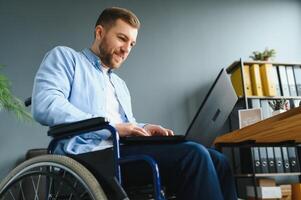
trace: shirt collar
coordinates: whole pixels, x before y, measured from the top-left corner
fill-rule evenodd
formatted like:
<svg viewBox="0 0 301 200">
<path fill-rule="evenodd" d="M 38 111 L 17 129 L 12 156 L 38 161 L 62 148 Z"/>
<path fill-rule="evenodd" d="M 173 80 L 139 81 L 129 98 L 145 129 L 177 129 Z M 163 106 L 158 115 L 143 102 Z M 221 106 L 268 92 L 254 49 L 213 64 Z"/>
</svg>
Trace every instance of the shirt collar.
<svg viewBox="0 0 301 200">
<path fill-rule="evenodd" d="M 82 52 L 93 66 L 101 70 L 102 71 L 103 71 L 103 67 L 101 63 L 100 59 L 91 49 L 87 48 L 85 48 Z M 109 75 L 112 71 L 110 68 L 108 71 Z"/>
</svg>

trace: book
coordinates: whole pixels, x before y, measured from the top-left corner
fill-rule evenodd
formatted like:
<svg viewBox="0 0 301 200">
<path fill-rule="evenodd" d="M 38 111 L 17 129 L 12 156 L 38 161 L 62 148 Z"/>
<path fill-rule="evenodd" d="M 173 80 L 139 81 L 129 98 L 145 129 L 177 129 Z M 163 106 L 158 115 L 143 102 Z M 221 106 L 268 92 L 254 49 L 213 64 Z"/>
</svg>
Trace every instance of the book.
<svg viewBox="0 0 301 200">
<path fill-rule="evenodd" d="M 295 81 L 296 85 L 297 95 L 300 96 L 301 96 L 301 70 L 300 66 L 294 66 L 293 68 Z"/>
<path fill-rule="evenodd" d="M 280 81 L 281 87 L 281 91 L 282 95 L 287 97 L 288 96 L 290 95 L 289 90 L 288 82 L 287 77 L 286 69 L 285 66 L 281 66 L 283 65 L 279 66 L 278 66 Z"/>
<path fill-rule="evenodd" d="M 289 173 L 290 171 L 290 165 L 287 149 L 287 147 L 281 147 L 282 151 L 282 155 L 284 170 L 285 173 Z"/>
<path fill-rule="evenodd" d="M 247 173 L 245 174 L 252 173 L 261 173 L 261 165 L 259 151 L 258 147 L 241 147 L 239 150 L 239 156 L 241 167 L 241 173 Z"/>
<path fill-rule="evenodd" d="M 288 83 L 289 88 L 290 96 L 297 96 L 296 86 L 295 79 L 294 75 L 293 68 L 292 66 L 286 66 L 286 71 L 287 75 Z"/>
<path fill-rule="evenodd" d="M 262 112 L 263 119 L 266 119 L 272 116 L 272 113 L 273 111 L 269 104 L 269 100 L 261 100 L 261 104 Z"/>
<path fill-rule="evenodd" d="M 252 108 L 261 108 L 260 101 L 260 99 L 250 99 L 250 104 L 248 105 Z"/>
<path fill-rule="evenodd" d="M 240 96 L 244 96 L 243 91 L 243 85 L 241 69 L 240 67 L 237 67 L 231 75 L 231 78 L 232 84 L 236 92 L 237 96 L 242 97 Z M 241 68 L 243 68 L 244 77 L 245 87 L 246 91 L 245 91 L 247 96 L 252 96 L 252 90 L 250 74 L 249 65 L 245 65 Z"/>
<path fill-rule="evenodd" d="M 260 67 L 260 71 L 263 88 L 263 92 L 265 96 L 276 96 L 276 88 L 275 81 L 273 77 L 273 68 L 272 64 L 262 64 Z"/>
<path fill-rule="evenodd" d="M 274 154 L 273 147 L 267 147 L 267 159 L 268 163 L 269 173 L 276 173 L 275 158 Z"/>
<path fill-rule="evenodd" d="M 294 99 L 293 101 L 294 105 L 294 109 L 295 108 L 300 106 L 300 102 L 301 100 L 297 99 Z"/>
<path fill-rule="evenodd" d="M 296 107 L 295 104 L 295 99 L 289 99 L 288 102 L 291 110 L 292 109 Z"/>
<path fill-rule="evenodd" d="M 253 95 L 258 96 L 263 96 L 262 81 L 261 82 L 260 69 L 259 64 L 252 64 L 250 67 L 250 73 L 252 88 Z"/>
<path fill-rule="evenodd" d="M 252 153 L 252 157 L 254 164 L 255 169 L 254 170 L 255 173 L 262 173 L 262 166 L 260 158 L 259 149 L 259 147 L 252 147 L 251 149 Z"/>
<path fill-rule="evenodd" d="M 296 147 L 287 147 L 288 155 L 289 162 L 290 164 L 290 168 L 291 172 L 299 172 L 300 169 L 299 166 L 298 156 L 296 151 Z"/>
<path fill-rule="evenodd" d="M 266 147 L 258 147 L 259 149 L 260 158 L 261 166 L 261 172 L 264 173 L 269 173 L 268 166 L 267 152 Z"/>
<path fill-rule="evenodd" d="M 281 96 L 282 95 L 281 90 L 279 76 L 278 70 L 277 66 L 273 66 L 272 75 L 273 78 L 275 83 L 276 93 L 277 96 Z"/>
<path fill-rule="evenodd" d="M 284 171 L 283 166 L 283 162 L 281 150 L 281 147 L 274 147 L 274 152 L 276 168 L 277 173 L 283 173 Z"/>
</svg>

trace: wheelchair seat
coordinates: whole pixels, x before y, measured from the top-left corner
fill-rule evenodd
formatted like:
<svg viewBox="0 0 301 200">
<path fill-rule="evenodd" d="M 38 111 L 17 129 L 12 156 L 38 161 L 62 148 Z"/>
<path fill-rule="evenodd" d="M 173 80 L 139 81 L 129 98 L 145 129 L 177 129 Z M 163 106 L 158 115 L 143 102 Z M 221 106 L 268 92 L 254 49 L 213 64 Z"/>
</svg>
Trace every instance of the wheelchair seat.
<svg viewBox="0 0 301 200">
<path fill-rule="evenodd" d="M 120 157 L 119 144 L 119 137 L 114 127 L 110 126 L 105 118 L 99 117 L 91 119 L 65 124 L 54 126 L 49 129 L 48 133 L 53 139 L 50 143 L 47 150 L 47 154 L 38 156 L 33 156 L 13 169 L 0 183 L 0 200 L 21 199 L 54 199 L 59 200 L 66 199 L 95 200 L 118 199 L 151 199 L 162 200 L 166 198 L 161 187 L 160 178 L 157 164 L 154 159 L 146 155 Z M 99 130 L 106 129 L 111 132 L 113 140 L 113 147 L 106 151 L 103 158 L 106 164 L 101 169 L 101 173 L 90 166 L 81 155 L 55 155 L 51 153 L 57 141 L 87 132 Z M 152 171 L 153 183 L 144 187 L 139 186 L 129 191 L 124 191 L 121 181 L 121 174 L 120 165 L 134 161 L 142 161 L 147 163 Z M 31 98 L 24 103 L 30 105 Z"/>
</svg>

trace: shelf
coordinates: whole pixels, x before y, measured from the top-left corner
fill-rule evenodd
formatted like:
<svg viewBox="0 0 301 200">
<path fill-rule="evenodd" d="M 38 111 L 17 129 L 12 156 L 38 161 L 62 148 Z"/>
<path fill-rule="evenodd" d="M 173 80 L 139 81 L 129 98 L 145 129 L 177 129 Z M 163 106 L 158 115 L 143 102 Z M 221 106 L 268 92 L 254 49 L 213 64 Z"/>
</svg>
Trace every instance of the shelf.
<svg viewBox="0 0 301 200">
<path fill-rule="evenodd" d="M 276 176 L 300 176 L 301 174 L 300 172 L 296 172 L 292 173 L 270 173 L 254 174 L 238 174 L 234 175 L 235 177 L 240 178 L 244 178 L 257 177 L 261 177 Z"/>
<path fill-rule="evenodd" d="M 277 99 L 288 99 L 286 100 L 293 99 L 301 99 L 301 96 L 248 96 L 245 98 L 250 99 L 272 99 L 270 100 Z M 244 97 L 242 96 L 240 96 L 239 99 L 244 99 Z"/>
<path fill-rule="evenodd" d="M 290 62 L 288 63 L 284 62 L 280 62 L 264 61 L 243 61 L 243 63 L 248 65 L 253 64 L 271 64 L 277 66 L 281 65 L 290 66 L 298 65 L 300 66 L 301 64 L 296 62 Z M 231 73 L 235 68 L 236 70 L 236 67 L 240 65 L 241 61 L 235 61 L 226 69 L 227 73 Z"/>
</svg>

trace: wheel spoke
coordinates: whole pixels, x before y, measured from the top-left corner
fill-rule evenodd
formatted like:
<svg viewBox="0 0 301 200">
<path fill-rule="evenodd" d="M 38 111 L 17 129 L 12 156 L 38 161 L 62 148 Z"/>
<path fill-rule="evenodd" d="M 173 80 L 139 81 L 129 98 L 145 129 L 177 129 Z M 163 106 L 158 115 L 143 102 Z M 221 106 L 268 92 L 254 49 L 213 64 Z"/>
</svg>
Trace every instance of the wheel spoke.
<svg viewBox="0 0 301 200">
<path fill-rule="evenodd" d="M 73 185 L 73 188 L 76 189 L 78 181 L 76 179 Z M 69 199 L 70 200 L 72 199 L 73 195 L 73 193 L 71 193 Z"/>
<path fill-rule="evenodd" d="M 85 191 L 80 195 L 80 199 L 82 199 L 83 198 L 86 193 L 87 195 L 87 191 Z"/>
<path fill-rule="evenodd" d="M 22 182 L 22 181 L 19 182 L 20 190 L 22 195 L 22 199 L 25 200 L 26 200 L 23 189 Z"/>
<path fill-rule="evenodd" d="M 106 198 L 101 189 L 95 189 L 95 184 L 98 185 L 97 181 L 87 169 L 80 165 L 80 164 L 69 158 L 64 158 L 63 156 L 49 155 L 31 159 L 23 163 L 12 171 L 7 177 L 8 183 L 1 190 L 0 200 L 49 200 L 56 199 L 77 200 L 86 199 L 84 200 L 101 199 Z M 89 176 L 84 176 L 86 174 Z"/>
<path fill-rule="evenodd" d="M 39 191 L 40 183 L 41 175 L 39 175 L 38 178 L 38 180 L 36 188 L 36 196 L 38 200 L 39 200 L 39 196 L 38 191 Z"/>
<path fill-rule="evenodd" d="M 61 181 L 60 180 L 59 185 L 57 192 L 55 196 L 55 199 L 57 199 L 62 187 L 63 183 L 63 181 Z"/>
<path fill-rule="evenodd" d="M 35 195 L 35 196 L 34 200 L 35 200 L 39 197 L 38 196 L 37 194 L 38 194 L 36 186 L 34 182 L 34 180 L 32 176 L 31 175 L 31 179 L 34 191 Z"/>
<path fill-rule="evenodd" d="M 11 196 L 13 199 L 13 200 L 17 200 L 14 198 L 14 196 L 11 191 L 10 189 L 9 192 Z"/>
<path fill-rule="evenodd" d="M 52 199 L 52 192 L 51 191 L 53 182 L 53 178 L 51 177 L 50 176 L 50 180 L 48 192 L 48 198 L 47 199 L 49 199 L 49 198 Z"/>
</svg>

